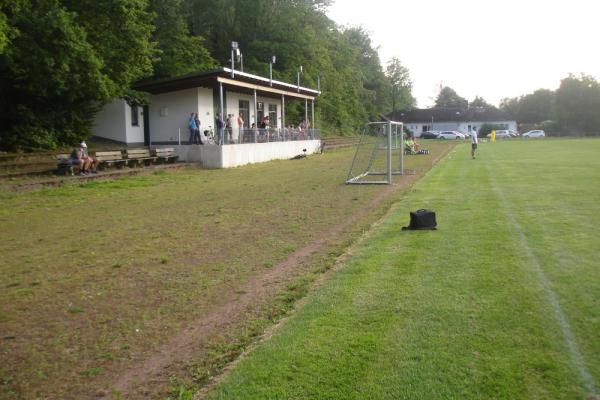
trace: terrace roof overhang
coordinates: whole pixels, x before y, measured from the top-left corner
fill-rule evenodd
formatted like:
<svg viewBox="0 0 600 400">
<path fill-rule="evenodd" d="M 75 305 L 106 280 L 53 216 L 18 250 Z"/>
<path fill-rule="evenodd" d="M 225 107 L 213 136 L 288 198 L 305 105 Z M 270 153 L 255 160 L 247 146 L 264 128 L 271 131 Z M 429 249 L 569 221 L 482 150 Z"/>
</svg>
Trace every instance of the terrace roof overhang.
<svg viewBox="0 0 600 400">
<path fill-rule="evenodd" d="M 223 68 L 213 71 L 198 73 L 193 73 L 177 77 L 169 78 L 140 81 L 133 85 L 133 89 L 154 94 L 159 94 L 199 87 L 206 87 L 215 89 L 222 85 L 227 90 L 250 94 L 253 94 L 255 90 L 262 96 L 276 98 L 283 96 L 299 99 L 313 100 L 320 95 L 320 91 L 275 80 L 271 80 L 257 75 L 250 74 L 235 70 L 232 78 L 232 71 L 228 68 Z"/>
</svg>

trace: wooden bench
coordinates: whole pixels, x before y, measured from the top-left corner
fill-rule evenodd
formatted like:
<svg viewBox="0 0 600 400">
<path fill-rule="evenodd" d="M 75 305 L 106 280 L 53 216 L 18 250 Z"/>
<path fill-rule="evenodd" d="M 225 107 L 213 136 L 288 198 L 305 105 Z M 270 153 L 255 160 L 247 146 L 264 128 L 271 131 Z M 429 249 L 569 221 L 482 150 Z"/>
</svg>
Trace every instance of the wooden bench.
<svg viewBox="0 0 600 400">
<path fill-rule="evenodd" d="M 127 149 L 125 152 L 125 156 L 128 161 L 130 167 L 135 166 L 148 165 L 153 162 L 158 158 L 156 156 L 152 156 L 149 149 Z"/>
<path fill-rule="evenodd" d="M 58 173 L 65 175 L 73 175 L 79 171 L 79 165 L 72 165 L 70 154 L 57 154 L 56 158 Z"/>
<path fill-rule="evenodd" d="M 178 159 L 178 155 L 176 153 L 174 148 L 157 148 L 152 151 L 152 153 L 156 158 L 159 161 L 167 163 L 168 162 L 174 162 Z"/>
<path fill-rule="evenodd" d="M 102 152 L 95 152 L 95 158 L 100 161 L 99 166 L 102 168 L 109 167 L 113 165 L 117 166 L 118 169 L 127 164 L 128 160 L 124 158 L 121 151 L 106 151 Z"/>
</svg>

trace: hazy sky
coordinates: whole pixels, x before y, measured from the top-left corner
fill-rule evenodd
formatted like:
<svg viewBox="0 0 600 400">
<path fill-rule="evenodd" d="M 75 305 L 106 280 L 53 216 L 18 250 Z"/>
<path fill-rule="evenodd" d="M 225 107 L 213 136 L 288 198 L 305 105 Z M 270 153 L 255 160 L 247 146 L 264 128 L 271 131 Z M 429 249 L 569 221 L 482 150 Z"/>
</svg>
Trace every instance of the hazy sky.
<svg viewBox="0 0 600 400">
<path fill-rule="evenodd" d="M 440 84 L 451 87 L 460 95 L 471 101 L 477 94 L 496 106 L 504 98 L 528 94 L 539 88 L 555 89 L 569 73 L 584 73 L 600 79 L 600 2 L 596 0 L 545 1 L 537 0 L 505 0 L 501 1 L 443 0 L 390 1 L 378 0 L 336 0 L 329 10 L 328 16 L 339 24 L 349 26 L 360 25 L 369 33 L 375 47 L 379 47 L 379 55 L 384 66 L 395 55 L 409 70 L 414 84 L 413 92 L 421 108 L 431 106 L 439 90 Z"/>
</svg>

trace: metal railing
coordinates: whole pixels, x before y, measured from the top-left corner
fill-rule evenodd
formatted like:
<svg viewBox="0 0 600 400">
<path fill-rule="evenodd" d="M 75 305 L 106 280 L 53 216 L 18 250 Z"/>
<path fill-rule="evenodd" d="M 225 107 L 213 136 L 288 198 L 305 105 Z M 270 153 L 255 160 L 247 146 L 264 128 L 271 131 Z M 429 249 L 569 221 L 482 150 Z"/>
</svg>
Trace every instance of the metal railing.
<svg viewBox="0 0 600 400">
<path fill-rule="evenodd" d="M 307 140 L 316 140 L 320 139 L 320 130 L 316 129 L 308 129 L 272 128 L 245 128 L 241 129 L 231 128 L 224 128 L 220 133 L 218 130 L 214 131 L 210 128 L 201 132 L 201 140 L 203 144 L 229 145 L 234 144 L 260 143 L 279 142 Z M 187 141 L 181 143 L 182 145 L 189 144 L 194 144 Z"/>
</svg>

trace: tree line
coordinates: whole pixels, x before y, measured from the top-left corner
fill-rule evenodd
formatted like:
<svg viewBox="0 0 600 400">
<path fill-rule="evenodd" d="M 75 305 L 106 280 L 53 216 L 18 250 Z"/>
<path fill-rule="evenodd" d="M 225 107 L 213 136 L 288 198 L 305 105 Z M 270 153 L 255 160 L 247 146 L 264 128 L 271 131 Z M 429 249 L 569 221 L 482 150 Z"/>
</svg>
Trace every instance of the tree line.
<svg viewBox="0 0 600 400">
<path fill-rule="evenodd" d="M 368 120 L 378 119 L 380 114 L 413 106 L 412 85 L 408 71 L 396 58 L 384 69 L 368 34 L 360 28 L 338 26 L 325 15 L 331 0 L 7 0 L 0 0 L 0 150 L 48 148 L 68 145 L 90 136 L 93 119 L 102 106 L 116 98 L 124 98 L 131 104 L 144 104 L 147 96 L 131 89 L 132 83 L 145 78 L 161 78 L 214 69 L 229 64 L 231 41 L 237 41 L 243 53 L 244 71 L 267 77 L 269 61 L 274 54 L 277 58 L 273 71 L 273 78 L 294 83 L 299 66 L 303 66 L 301 85 L 315 88 L 319 78 L 323 95 L 316 102 L 316 116 L 323 131 L 335 133 L 351 132 Z M 292 101 L 286 108 L 289 120 L 301 119 L 303 105 Z"/>
<path fill-rule="evenodd" d="M 591 76 L 583 74 L 572 74 L 561 80 L 558 90 L 539 89 L 529 94 L 518 97 L 503 99 L 500 105 L 501 109 L 507 112 L 523 126 L 543 129 L 551 133 L 559 133 L 563 135 L 596 135 L 600 133 L 600 83 Z"/>
</svg>

